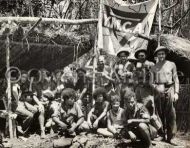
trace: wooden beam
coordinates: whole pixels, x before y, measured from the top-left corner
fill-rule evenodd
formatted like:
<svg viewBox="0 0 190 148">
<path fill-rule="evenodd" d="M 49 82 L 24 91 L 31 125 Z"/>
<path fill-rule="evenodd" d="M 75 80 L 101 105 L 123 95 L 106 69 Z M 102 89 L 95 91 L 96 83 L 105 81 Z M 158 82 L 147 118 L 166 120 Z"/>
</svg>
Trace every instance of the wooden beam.
<svg viewBox="0 0 190 148">
<path fill-rule="evenodd" d="M 162 23 L 161 27 L 169 29 L 173 29 L 173 26 L 163 25 Z M 153 26 L 159 26 L 159 24 L 157 23 L 153 23 Z"/>
<path fill-rule="evenodd" d="M 162 12 L 172 9 L 174 7 L 179 4 L 180 0 L 177 0 L 177 2 L 170 6 L 162 10 Z"/>
<path fill-rule="evenodd" d="M 180 19 L 178 19 L 172 27 L 174 27 L 180 22 L 181 22 L 184 17 L 190 12 L 190 7 L 183 15 Z"/>
<path fill-rule="evenodd" d="M 158 41 L 158 46 L 160 46 L 160 40 L 161 36 L 162 26 L 161 27 L 162 23 L 161 25 L 162 21 L 162 17 L 161 4 L 161 2 L 163 1 L 159 0 L 159 7 L 158 5 L 159 13 L 159 19 L 158 17 L 159 21 L 158 19 L 159 23 L 159 28 Z"/>
<path fill-rule="evenodd" d="M 5 41 L 6 45 L 6 50 L 5 48 L 6 52 L 6 67 L 8 71 L 10 68 L 10 43 L 9 36 L 10 30 L 9 28 L 5 28 L 7 29 L 6 39 L 6 43 Z M 7 92 L 8 104 L 7 113 L 8 111 L 8 116 L 12 115 L 11 114 L 11 84 L 10 75 L 9 71 L 6 78 L 7 80 Z M 12 120 L 9 116 L 8 118 L 9 129 L 9 133 L 11 140 L 13 137 L 13 129 Z"/>
<path fill-rule="evenodd" d="M 32 42 L 28 44 L 30 44 L 30 46 L 41 46 L 43 48 L 49 46 L 47 47 L 51 47 L 54 48 L 52 47 L 63 48 L 70 48 L 75 46 L 73 45 L 67 45 L 57 44 L 43 43 L 36 43 Z M 26 46 L 27 44 L 20 41 L 21 42 L 17 41 L 19 42 L 15 41 L 11 41 L 10 44 L 10 45 L 14 46 L 12 45 L 17 45 L 24 46 L 22 45 Z M 5 42 L 2 40 L 0 40 L 0 44 L 3 44 Z"/>
<path fill-rule="evenodd" d="M 153 39 L 149 37 L 144 35 L 144 34 L 135 33 L 134 36 L 137 37 L 144 39 L 148 41 L 152 41 Z"/>
<path fill-rule="evenodd" d="M 98 19 L 98 27 L 97 25 L 98 29 L 97 27 L 98 33 L 98 42 L 97 40 L 98 44 L 97 42 L 98 48 L 98 50 L 103 49 L 103 30 L 102 26 L 103 12 L 103 0 L 99 0 L 99 6 L 100 4 Z"/>
<path fill-rule="evenodd" d="M 34 30 L 34 29 L 42 20 L 42 18 L 40 18 L 32 27 L 24 36 L 22 40 L 26 39 L 29 33 Z"/>
<path fill-rule="evenodd" d="M 80 19 L 76 20 L 66 19 L 48 18 L 42 18 L 41 23 L 49 24 L 56 23 L 64 24 L 69 25 L 76 25 L 87 24 L 91 24 L 98 23 L 98 19 Z M 41 18 L 37 17 L 0 17 L 0 21 L 1 23 L 3 22 L 14 21 L 20 23 L 35 23 Z"/>
</svg>

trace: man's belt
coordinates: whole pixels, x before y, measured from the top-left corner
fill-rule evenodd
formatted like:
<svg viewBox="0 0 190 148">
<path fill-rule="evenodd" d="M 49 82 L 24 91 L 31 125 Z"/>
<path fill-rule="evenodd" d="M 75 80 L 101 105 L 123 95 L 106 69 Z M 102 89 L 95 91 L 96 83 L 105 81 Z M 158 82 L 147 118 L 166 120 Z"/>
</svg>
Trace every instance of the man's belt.
<svg viewBox="0 0 190 148">
<path fill-rule="evenodd" d="M 147 83 L 138 83 L 137 86 L 142 87 L 149 87 L 151 86 Z"/>
<path fill-rule="evenodd" d="M 169 88 L 173 86 L 174 84 L 174 82 L 173 82 L 169 84 L 167 83 L 154 83 L 157 85 L 164 85 L 165 88 Z"/>
</svg>

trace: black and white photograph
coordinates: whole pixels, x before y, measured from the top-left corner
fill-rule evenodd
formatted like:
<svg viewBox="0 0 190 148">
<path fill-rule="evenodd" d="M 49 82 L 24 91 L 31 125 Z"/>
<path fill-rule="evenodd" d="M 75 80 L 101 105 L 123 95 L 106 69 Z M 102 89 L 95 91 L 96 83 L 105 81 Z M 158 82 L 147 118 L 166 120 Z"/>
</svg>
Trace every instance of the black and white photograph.
<svg viewBox="0 0 190 148">
<path fill-rule="evenodd" d="M 0 148 L 190 148 L 190 0 L 0 0 Z"/>
</svg>

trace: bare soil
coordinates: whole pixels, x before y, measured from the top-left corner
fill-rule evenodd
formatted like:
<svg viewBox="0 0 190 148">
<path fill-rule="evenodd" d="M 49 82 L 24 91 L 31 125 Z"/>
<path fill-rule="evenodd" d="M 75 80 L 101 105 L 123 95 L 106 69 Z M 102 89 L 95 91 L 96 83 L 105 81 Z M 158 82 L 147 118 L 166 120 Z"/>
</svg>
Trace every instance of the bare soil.
<svg viewBox="0 0 190 148">
<path fill-rule="evenodd" d="M 82 146 L 80 147 L 91 148 L 115 148 L 113 147 L 124 148 L 128 147 L 130 148 L 134 147 L 137 148 L 141 148 L 143 147 L 141 143 L 138 142 L 134 144 L 129 143 L 129 140 L 117 140 L 109 138 L 105 138 L 94 134 L 88 134 L 87 136 L 85 135 L 80 135 L 78 136 L 73 140 L 71 145 L 65 147 L 69 147 L 76 148 Z M 5 147 L 20 148 L 53 148 L 54 146 L 53 144 L 55 140 L 60 139 L 60 138 L 64 140 L 64 138 L 57 135 L 46 135 L 48 136 L 44 139 L 41 139 L 39 135 L 34 134 L 29 137 L 25 139 L 21 137 L 18 137 L 20 138 L 9 140 L 11 139 L 4 139 Z M 178 133 L 175 139 L 174 138 L 175 143 L 179 146 L 173 146 L 165 142 L 159 141 L 153 141 L 153 148 L 190 148 L 190 134 L 186 134 Z"/>
</svg>

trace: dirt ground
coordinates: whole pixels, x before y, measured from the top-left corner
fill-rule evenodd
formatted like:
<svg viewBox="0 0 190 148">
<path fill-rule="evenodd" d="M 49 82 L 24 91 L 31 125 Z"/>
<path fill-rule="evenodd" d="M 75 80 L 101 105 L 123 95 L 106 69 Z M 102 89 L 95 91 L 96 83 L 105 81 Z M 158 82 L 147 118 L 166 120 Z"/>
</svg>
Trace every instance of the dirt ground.
<svg viewBox="0 0 190 148">
<path fill-rule="evenodd" d="M 124 148 L 129 147 L 129 148 L 133 147 L 142 148 L 142 144 L 139 143 L 133 144 L 128 143 L 128 140 L 116 140 L 108 138 L 106 138 L 93 134 L 90 134 L 86 135 L 80 135 L 73 139 L 68 139 L 67 142 L 70 141 L 67 147 L 78 148 L 76 147 L 95 148 L 115 148 L 113 147 Z M 56 134 L 52 135 L 47 135 L 47 138 L 43 139 L 40 139 L 40 136 L 35 134 L 33 136 L 32 134 L 29 138 L 23 139 L 25 138 L 19 137 L 20 138 L 9 140 L 11 139 L 5 139 L 4 141 L 5 147 L 20 148 L 53 148 L 56 144 L 57 139 L 59 139 L 59 141 L 64 141 L 65 139 L 64 137 L 60 137 L 57 135 Z M 187 134 L 185 135 L 181 133 L 178 133 L 175 139 L 175 143 L 179 144 L 177 145 L 179 146 L 173 146 L 167 143 L 158 141 L 153 141 L 153 147 L 156 148 L 190 148 L 190 133 L 189 135 Z"/>
</svg>

